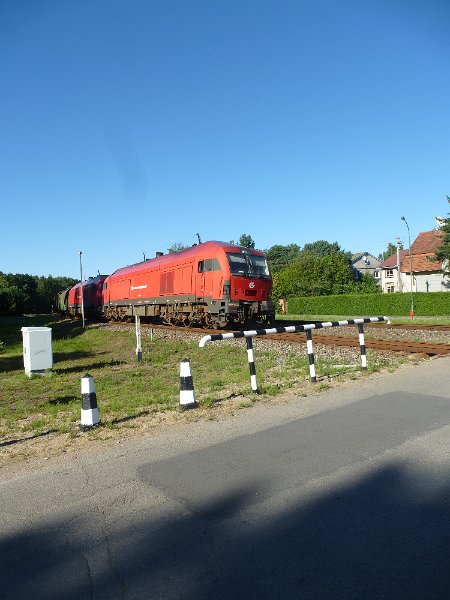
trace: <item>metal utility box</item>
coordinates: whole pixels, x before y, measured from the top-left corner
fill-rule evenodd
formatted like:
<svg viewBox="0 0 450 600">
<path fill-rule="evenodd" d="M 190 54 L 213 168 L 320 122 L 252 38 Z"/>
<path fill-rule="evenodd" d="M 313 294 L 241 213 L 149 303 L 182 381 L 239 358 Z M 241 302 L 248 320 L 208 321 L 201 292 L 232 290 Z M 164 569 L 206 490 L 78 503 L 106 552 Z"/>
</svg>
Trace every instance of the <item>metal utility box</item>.
<svg viewBox="0 0 450 600">
<path fill-rule="evenodd" d="M 25 372 L 28 376 L 35 374 L 43 374 L 45 369 L 51 369 L 53 365 L 52 342 L 52 332 L 51 328 L 45 327 L 24 327 L 21 329 L 23 338 L 23 353 Z"/>
</svg>

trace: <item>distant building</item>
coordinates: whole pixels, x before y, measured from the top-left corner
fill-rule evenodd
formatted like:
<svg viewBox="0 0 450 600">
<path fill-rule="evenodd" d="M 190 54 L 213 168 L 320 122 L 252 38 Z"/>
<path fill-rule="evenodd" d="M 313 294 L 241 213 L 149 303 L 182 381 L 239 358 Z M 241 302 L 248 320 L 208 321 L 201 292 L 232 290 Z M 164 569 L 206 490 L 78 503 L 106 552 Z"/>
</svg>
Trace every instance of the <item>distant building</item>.
<svg viewBox="0 0 450 600">
<path fill-rule="evenodd" d="M 380 282 L 381 288 L 384 293 L 392 293 L 402 291 L 402 287 L 399 267 L 402 263 L 405 256 L 409 256 L 408 251 L 400 249 L 398 253 L 394 253 L 380 264 Z"/>
<path fill-rule="evenodd" d="M 442 241 L 443 232 L 439 230 L 434 230 L 425 232 L 421 232 L 411 246 L 411 258 L 408 250 L 400 250 L 398 262 L 397 252 L 380 264 L 381 276 L 381 286 L 383 292 L 391 293 L 396 291 L 405 292 L 411 292 L 411 276 L 410 266 L 412 262 L 412 292 L 427 292 L 450 291 L 450 279 L 443 276 L 443 263 L 431 260 L 434 256 Z"/>
<path fill-rule="evenodd" d="M 360 253 L 352 254 L 352 269 L 361 275 L 368 274 L 372 276 L 379 282 L 380 280 L 380 261 L 375 257 L 367 252 Z"/>
</svg>

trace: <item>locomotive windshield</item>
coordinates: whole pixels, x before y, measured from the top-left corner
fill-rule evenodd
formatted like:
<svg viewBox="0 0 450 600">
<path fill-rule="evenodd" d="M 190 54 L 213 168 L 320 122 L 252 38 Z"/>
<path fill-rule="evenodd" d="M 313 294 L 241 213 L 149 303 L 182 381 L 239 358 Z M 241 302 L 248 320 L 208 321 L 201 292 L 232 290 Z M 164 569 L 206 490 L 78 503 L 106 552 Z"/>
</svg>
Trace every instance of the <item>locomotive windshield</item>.
<svg viewBox="0 0 450 600">
<path fill-rule="evenodd" d="M 231 275 L 235 275 L 257 277 L 269 277 L 270 275 L 267 262 L 264 256 L 261 256 L 243 253 L 227 253 L 228 260 L 230 268 Z"/>
</svg>

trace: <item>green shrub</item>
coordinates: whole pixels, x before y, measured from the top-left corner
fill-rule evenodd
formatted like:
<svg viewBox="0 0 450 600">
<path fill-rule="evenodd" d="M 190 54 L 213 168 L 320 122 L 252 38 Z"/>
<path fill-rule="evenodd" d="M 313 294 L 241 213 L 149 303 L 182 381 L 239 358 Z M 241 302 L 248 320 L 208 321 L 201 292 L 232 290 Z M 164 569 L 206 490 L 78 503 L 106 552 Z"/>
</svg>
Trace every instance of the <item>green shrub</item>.
<svg viewBox="0 0 450 600">
<path fill-rule="evenodd" d="M 288 314 L 309 314 L 367 316 L 383 315 L 396 316 L 408 315 L 410 308 L 411 297 L 409 293 L 396 293 L 392 294 L 350 294 L 308 297 L 294 297 L 288 298 Z M 450 292 L 417 292 L 413 294 L 414 302 L 414 311 L 416 315 L 429 316 L 450 315 Z"/>
</svg>

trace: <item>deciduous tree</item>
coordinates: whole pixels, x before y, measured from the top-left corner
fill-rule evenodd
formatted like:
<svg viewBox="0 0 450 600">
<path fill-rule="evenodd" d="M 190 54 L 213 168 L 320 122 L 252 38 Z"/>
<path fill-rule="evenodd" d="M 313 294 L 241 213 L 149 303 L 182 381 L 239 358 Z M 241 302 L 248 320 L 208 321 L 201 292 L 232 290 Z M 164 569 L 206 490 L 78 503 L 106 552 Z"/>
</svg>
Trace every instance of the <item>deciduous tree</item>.
<svg viewBox="0 0 450 600">
<path fill-rule="evenodd" d="M 172 253 L 181 251 L 187 248 L 188 247 L 181 242 L 175 242 L 167 249 L 168 253 Z"/>
<path fill-rule="evenodd" d="M 275 245 L 266 250 L 266 256 L 271 272 L 275 274 L 290 264 L 300 252 L 300 247 L 296 244 L 290 244 L 285 246 L 281 245 Z"/>
<path fill-rule="evenodd" d="M 449 217 L 445 219 L 440 220 L 440 229 L 443 233 L 442 242 L 438 249 L 436 250 L 435 255 L 435 260 L 443 263 L 443 271 L 445 276 L 450 277 L 450 212 Z M 450 197 L 447 195 L 447 200 L 450 205 Z"/>
<path fill-rule="evenodd" d="M 240 238 L 239 239 L 238 245 L 249 248 L 255 248 L 255 243 L 251 236 L 248 234 L 241 234 Z"/>
<path fill-rule="evenodd" d="M 390 242 L 389 242 L 385 251 L 379 254 L 378 258 L 381 262 L 385 260 L 391 256 L 396 253 L 397 249 L 396 245 Z"/>
<path fill-rule="evenodd" d="M 340 245 L 336 242 L 331 243 L 327 241 L 323 240 L 319 240 L 312 243 L 308 243 L 303 246 L 303 251 L 310 252 L 322 256 L 337 253 L 342 251 Z"/>
</svg>

